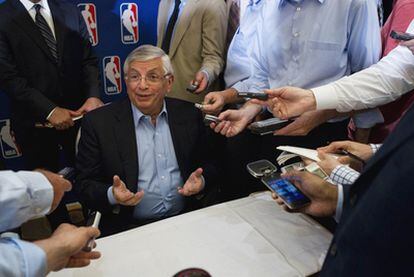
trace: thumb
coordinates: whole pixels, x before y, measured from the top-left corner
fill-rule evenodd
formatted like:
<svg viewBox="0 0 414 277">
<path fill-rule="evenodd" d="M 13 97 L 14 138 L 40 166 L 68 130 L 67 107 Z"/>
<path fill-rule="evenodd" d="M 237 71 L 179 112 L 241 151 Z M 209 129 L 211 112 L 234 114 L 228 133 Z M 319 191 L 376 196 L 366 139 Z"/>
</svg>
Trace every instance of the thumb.
<svg viewBox="0 0 414 277">
<path fill-rule="evenodd" d="M 122 188 L 123 186 L 123 184 L 121 180 L 118 175 L 114 175 L 113 180 L 113 187 L 116 188 Z"/>
<path fill-rule="evenodd" d="M 318 156 L 320 160 L 324 160 L 326 159 L 328 154 L 323 151 L 319 150 L 316 152 L 318 152 Z"/>
<path fill-rule="evenodd" d="M 80 116 L 82 113 L 83 105 L 81 108 L 75 111 L 71 110 L 69 110 L 69 114 L 73 117 Z"/>
<path fill-rule="evenodd" d="M 283 93 L 285 89 L 283 86 L 282 88 L 274 89 L 265 89 L 264 92 L 269 95 L 269 98 L 272 98 L 277 97 L 283 94 Z"/>
<path fill-rule="evenodd" d="M 193 176 L 199 178 L 200 178 L 203 172 L 203 169 L 201 168 L 196 169 L 193 173 Z"/>
</svg>

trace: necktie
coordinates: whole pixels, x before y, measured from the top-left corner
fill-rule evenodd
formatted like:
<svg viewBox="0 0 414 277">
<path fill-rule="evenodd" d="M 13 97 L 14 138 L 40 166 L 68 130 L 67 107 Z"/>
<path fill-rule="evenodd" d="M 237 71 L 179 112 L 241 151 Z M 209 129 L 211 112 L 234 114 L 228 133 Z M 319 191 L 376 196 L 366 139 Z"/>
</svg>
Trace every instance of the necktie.
<svg viewBox="0 0 414 277">
<path fill-rule="evenodd" d="M 239 26 L 240 22 L 240 7 L 238 2 L 240 1 L 236 0 L 231 0 L 232 2 L 230 7 L 228 23 L 227 36 L 227 48 L 228 48 L 236 31 Z"/>
<path fill-rule="evenodd" d="M 51 54 L 56 62 L 58 61 L 57 44 L 55 39 L 50 28 L 45 19 L 41 14 L 40 12 L 41 6 L 40 4 L 35 4 L 34 7 L 36 11 L 35 20 L 35 22 L 45 41 L 49 49 Z"/>
<path fill-rule="evenodd" d="M 167 55 L 168 54 L 169 54 L 170 47 L 172 36 L 172 32 L 173 34 L 174 27 L 178 18 L 179 11 L 179 7 L 181 2 L 181 0 L 175 0 L 175 4 L 174 9 L 167 26 L 166 31 L 161 47 Z"/>
</svg>

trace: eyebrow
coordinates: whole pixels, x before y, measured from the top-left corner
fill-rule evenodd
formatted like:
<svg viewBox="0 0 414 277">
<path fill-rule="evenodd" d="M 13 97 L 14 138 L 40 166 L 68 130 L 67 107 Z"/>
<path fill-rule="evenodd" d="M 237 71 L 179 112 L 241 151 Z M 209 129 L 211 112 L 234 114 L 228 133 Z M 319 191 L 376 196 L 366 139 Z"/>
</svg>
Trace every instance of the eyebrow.
<svg viewBox="0 0 414 277">
<path fill-rule="evenodd" d="M 157 74 L 160 72 L 157 72 L 158 68 L 159 67 L 151 69 L 145 74 L 157 73 Z M 139 73 L 140 75 L 139 71 L 133 68 L 130 68 L 129 70 L 132 74 L 132 70 L 134 73 Z"/>
</svg>

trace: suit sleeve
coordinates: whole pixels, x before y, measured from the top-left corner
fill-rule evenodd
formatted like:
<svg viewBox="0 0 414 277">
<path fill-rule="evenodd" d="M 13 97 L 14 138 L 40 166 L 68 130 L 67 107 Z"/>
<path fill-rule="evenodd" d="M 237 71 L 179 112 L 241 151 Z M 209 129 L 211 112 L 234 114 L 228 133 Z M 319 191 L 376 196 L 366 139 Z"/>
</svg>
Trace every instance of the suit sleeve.
<svg viewBox="0 0 414 277">
<path fill-rule="evenodd" d="M 98 138 L 89 117 L 85 116 L 82 123 L 81 130 L 81 135 L 78 147 L 77 161 L 76 166 L 78 173 L 75 188 L 86 206 L 91 209 L 103 212 L 110 212 L 112 207 L 109 202 L 107 195 L 107 190 L 112 184 L 105 182 L 102 178 L 102 166 L 100 154 L 100 146 Z"/>
<path fill-rule="evenodd" d="M 216 1 L 208 1 L 208 3 L 203 16 L 202 37 L 202 51 L 201 55 L 203 60 L 201 70 L 207 71 L 211 82 L 215 80 L 222 70 L 224 65 L 224 52 L 227 23 L 227 19 L 226 4 L 221 0 Z"/>
<path fill-rule="evenodd" d="M 57 105 L 51 101 L 38 90 L 29 86 L 28 80 L 20 75 L 14 58 L 15 54 L 11 48 L 7 36 L 4 32 L 0 32 L 0 89 L 5 91 L 8 96 L 14 101 L 25 104 L 25 106 L 30 107 L 35 116 L 36 116 L 45 120 L 48 115 Z"/>
<path fill-rule="evenodd" d="M 79 19 L 80 33 L 82 41 L 83 49 L 82 72 L 83 87 L 85 94 L 85 98 L 93 97 L 100 98 L 100 84 L 99 77 L 98 60 L 94 53 L 93 48 L 90 41 L 90 36 L 88 32 L 86 24 L 81 14 L 77 10 Z"/>
</svg>

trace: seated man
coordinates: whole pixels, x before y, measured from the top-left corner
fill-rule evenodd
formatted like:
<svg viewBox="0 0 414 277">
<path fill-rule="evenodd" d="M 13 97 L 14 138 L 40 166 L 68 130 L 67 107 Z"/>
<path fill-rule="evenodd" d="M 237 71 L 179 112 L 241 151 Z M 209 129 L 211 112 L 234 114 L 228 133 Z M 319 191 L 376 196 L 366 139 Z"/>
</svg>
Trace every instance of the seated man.
<svg viewBox="0 0 414 277">
<path fill-rule="evenodd" d="M 217 173 L 207 157 L 206 129 L 202 121 L 201 112 L 190 103 L 175 99 L 165 99 L 165 95 L 170 92 L 174 79 L 173 70 L 168 56 L 159 48 L 144 44 L 131 52 L 125 61 L 124 68 L 128 98 L 104 107 L 87 115 L 82 121 L 82 132 L 79 144 L 77 161 L 78 177 L 76 187 L 87 207 L 103 212 L 101 230 L 106 234 L 138 226 L 145 223 L 175 215 L 184 211 L 193 200 L 199 200 L 206 193 L 205 184 L 211 186 Z"/>
</svg>

